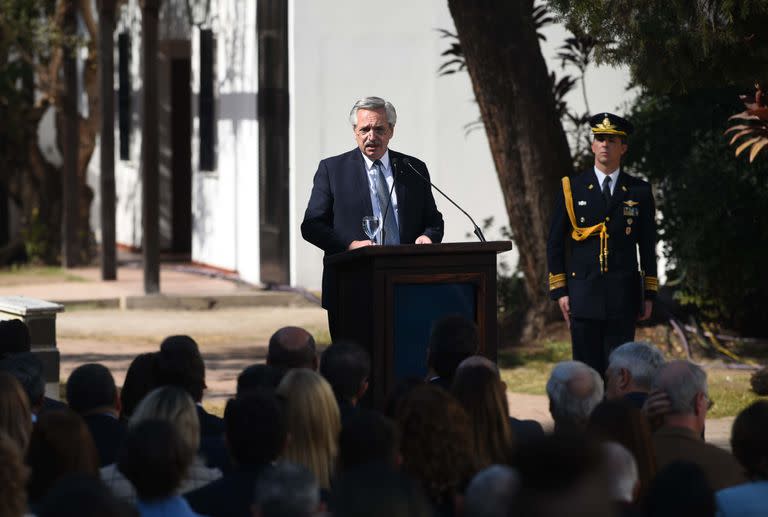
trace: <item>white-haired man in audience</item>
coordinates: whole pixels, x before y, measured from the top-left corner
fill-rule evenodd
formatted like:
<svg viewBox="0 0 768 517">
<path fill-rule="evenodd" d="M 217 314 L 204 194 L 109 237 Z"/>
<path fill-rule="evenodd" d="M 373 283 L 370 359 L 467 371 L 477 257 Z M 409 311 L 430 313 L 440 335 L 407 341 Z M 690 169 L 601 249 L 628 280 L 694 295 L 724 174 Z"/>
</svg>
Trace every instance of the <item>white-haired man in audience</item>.
<svg viewBox="0 0 768 517">
<path fill-rule="evenodd" d="M 663 416 L 663 425 L 653 435 L 657 466 L 660 470 L 667 464 L 678 461 L 685 461 L 693 463 L 700 467 L 708 479 L 711 488 L 715 491 L 745 482 L 746 478 L 742 467 L 730 453 L 706 442 L 702 439 L 707 411 L 713 403 L 709 397 L 706 374 L 702 368 L 690 362 L 681 360 L 668 363 L 661 368 L 654 379 L 652 389 L 665 392 L 670 402 L 670 411 Z"/>
<path fill-rule="evenodd" d="M 611 499 L 617 506 L 617 516 L 636 515 L 637 511 L 633 506 L 639 492 L 640 484 L 637 464 L 631 452 L 622 445 L 616 442 L 609 441 L 602 444 L 603 459 L 609 485 Z"/>
<path fill-rule="evenodd" d="M 566 361 L 558 363 L 553 369 L 546 386 L 550 409 L 555 425 L 555 432 L 570 431 L 583 431 L 586 427 L 590 414 L 603 398 L 604 390 L 602 378 L 599 373 L 584 363 L 577 361 Z"/>
<path fill-rule="evenodd" d="M 640 410 L 643 406 L 651 388 L 652 381 L 659 369 L 665 363 L 662 353 L 655 347 L 647 343 L 639 342 L 628 342 L 618 347 L 611 352 L 608 361 L 608 366 L 605 373 L 605 395 L 608 400 L 624 399 Z"/>
</svg>

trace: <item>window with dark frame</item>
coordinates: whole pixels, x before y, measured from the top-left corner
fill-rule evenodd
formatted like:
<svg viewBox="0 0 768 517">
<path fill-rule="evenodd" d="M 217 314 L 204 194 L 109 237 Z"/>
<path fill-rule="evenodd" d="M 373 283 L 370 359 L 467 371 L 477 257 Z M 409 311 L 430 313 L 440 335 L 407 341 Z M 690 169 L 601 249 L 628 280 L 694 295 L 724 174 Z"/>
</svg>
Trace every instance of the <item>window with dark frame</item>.
<svg viewBox="0 0 768 517">
<path fill-rule="evenodd" d="M 200 85 L 198 101 L 199 129 L 199 171 L 215 171 L 215 130 L 214 107 L 214 65 L 215 43 L 213 31 L 209 29 L 202 29 L 200 33 Z"/>
<path fill-rule="evenodd" d="M 130 146 L 132 123 L 132 89 L 130 73 L 131 45 L 130 33 L 124 32 L 118 35 L 118 113 L 119 135 L 119 152 L 120 160 L 130 160 Z"/>
</svg>

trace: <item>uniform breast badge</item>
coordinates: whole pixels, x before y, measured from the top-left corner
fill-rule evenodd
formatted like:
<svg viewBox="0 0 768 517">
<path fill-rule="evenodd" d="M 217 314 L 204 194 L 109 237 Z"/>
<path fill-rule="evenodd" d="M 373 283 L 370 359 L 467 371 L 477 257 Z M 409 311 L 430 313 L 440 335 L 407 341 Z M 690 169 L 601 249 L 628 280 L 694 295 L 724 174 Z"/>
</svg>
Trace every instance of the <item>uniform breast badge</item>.
<svg viewBox="0 0 768 517">
<path fill-rule="evenodd" d="M 627 200 L 629 201 L 624 201 L 623 214 L 626 217 L 635 217 L 639 215 L 639 208 L 636 206 L 640 203 L 632 200 Z"/>
<path fill-rule="evenodd" d="M 581 200 L 577 202 L 578 206 L 586 206 L 587 204 L 587 202 L 583 200 Z"/>
</svg>

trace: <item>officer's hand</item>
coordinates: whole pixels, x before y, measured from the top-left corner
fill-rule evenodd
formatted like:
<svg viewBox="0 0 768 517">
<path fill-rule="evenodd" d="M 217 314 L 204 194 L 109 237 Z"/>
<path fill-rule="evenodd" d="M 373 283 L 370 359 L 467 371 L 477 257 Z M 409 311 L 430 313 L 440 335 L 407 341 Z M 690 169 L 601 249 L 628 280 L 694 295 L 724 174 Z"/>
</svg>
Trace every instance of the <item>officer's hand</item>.
<svg viewBox="0 0 768 517">
<path fill-rule="evenodd" d="M 349 244 L 348 249 L 349 250 L 357 249 L 358 248 L 373 245 L 374 243 L 373 241 L 369 240 L 365 240 L 357 241 L 359 240 L 354 240 Z"/>
<path fill-rule="evenodd" d="M 563 296 L 558 299 L 558 304 L 560 308 L 562 315 L 568 326 L 570 329 L 570 307 L 569 296 Z"/>
<path fill-rule="evenodd" d="M 653 301 L 651 300 L 645 300 L 644 302 L 644 306 L 643 311 L 638 318 L 638 321 L 641 321 L 649 319 L 651 317 L 653 305 Z"/>
</svg>

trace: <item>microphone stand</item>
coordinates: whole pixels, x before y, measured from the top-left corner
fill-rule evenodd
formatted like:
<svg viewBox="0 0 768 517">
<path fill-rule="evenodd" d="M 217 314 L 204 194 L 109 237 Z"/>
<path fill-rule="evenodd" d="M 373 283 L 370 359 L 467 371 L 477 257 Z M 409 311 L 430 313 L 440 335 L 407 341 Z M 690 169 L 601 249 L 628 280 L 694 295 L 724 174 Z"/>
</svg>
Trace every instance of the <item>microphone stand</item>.
<svg viewBox="0 0 768 517">
<path fill-rule="evenodd" d="M 481 230 L 477 225 L 471 216 L 446 194 L 439 188 L 426 178 L 413 166 L 408 158 L 404 158 L 402 161 L 424 182 L 436 190 L 446 199 L 468 218 L 474 227 L 474 233 L 481 242 L 487 242 Z"/>
</svg>

